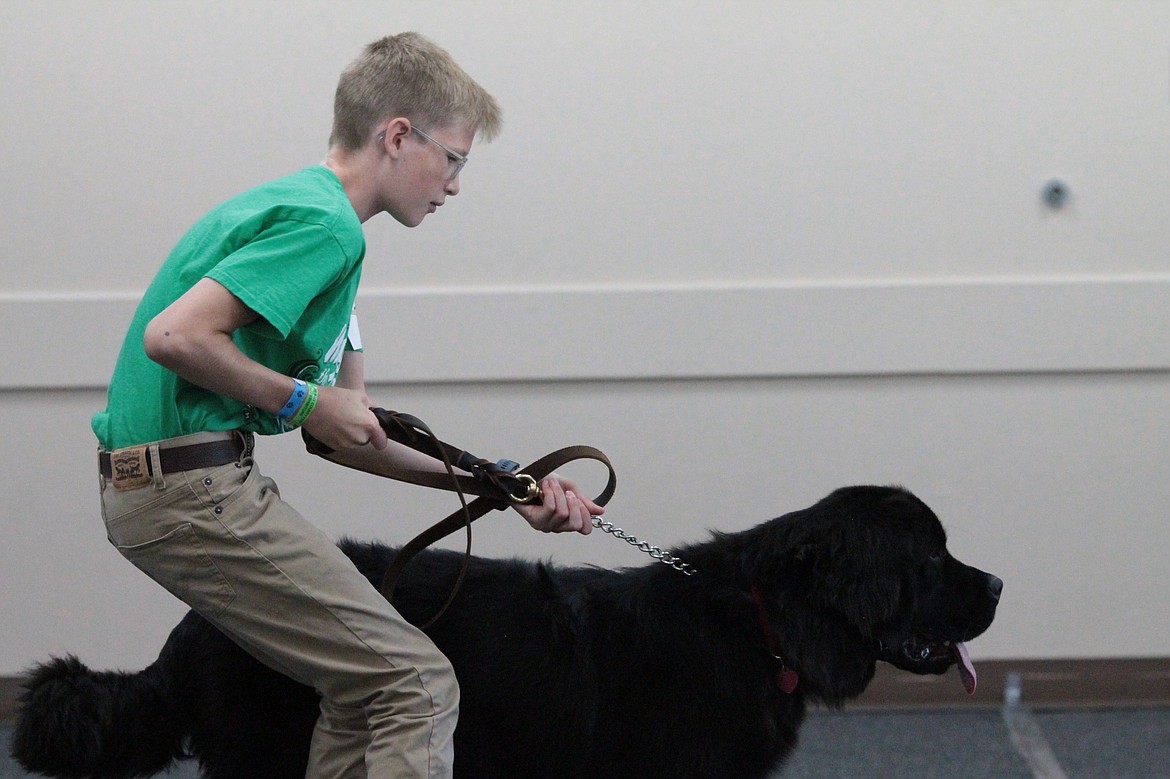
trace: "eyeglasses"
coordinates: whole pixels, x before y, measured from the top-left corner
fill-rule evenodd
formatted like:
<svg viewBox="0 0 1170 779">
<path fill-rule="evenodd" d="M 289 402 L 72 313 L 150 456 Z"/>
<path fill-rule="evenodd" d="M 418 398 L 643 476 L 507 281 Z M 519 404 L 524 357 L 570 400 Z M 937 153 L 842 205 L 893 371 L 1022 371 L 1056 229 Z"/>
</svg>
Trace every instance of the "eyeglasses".
<svg viewBox="0 0 1170 779">
<path fill-rule="evenodd" d="M 441 148 L 447 154 L 449 165 L 447 180 L 449 181 L 453 180 L 459 176 L 460 172 L 468 160 L 468 157 L 453 150 L 417 127 L 412 127 L 412 129 L 425 139 Z"/>
</svg>

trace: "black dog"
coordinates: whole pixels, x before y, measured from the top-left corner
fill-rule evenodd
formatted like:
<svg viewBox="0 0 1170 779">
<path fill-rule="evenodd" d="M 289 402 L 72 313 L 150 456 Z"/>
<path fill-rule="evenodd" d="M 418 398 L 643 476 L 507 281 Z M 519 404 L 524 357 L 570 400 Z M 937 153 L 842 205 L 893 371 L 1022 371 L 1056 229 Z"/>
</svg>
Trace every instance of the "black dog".
<svg viewBox="0 0 1170 779">
<path fill-rule="evenodd" d="M 765 777 L 793 750 L 808 701 L 838 706 L 864 691 L 879 659 L 918 674 L 941 674 L 957 662 L 969 690 L 975 678 L 963 644 L 986 630 L 993 619 L 1003 582 L 949 556 L 943 527 L 927 505 L 900 488 L 858 487 L 841 489 L 808 509 L 675 551 L 697 571 L 691 577 L 659 563 L 621 571 L 475 558 L 456 604 L 429 633 L 454 664 L 463 694 L 456 740 L 457 777 L 639 778 L 656 776 L 746 779 Z M 260 665 L 202 619 L 190 613 L 173 631 L 156 662 L 139 673 L 91 672 L 73 657 L 39 666 L 28 679 L 12 753 L 25 768 L 59 777 L 124 777 L 149 775 L 190 754 L 209 779 L 302 779 L 317 706 L 314 692 Z M 406 618 L 420 623 L 436 613 L 462 564 L 460 554 L 429 550 L 414 560 L 401 577 L 395 600 Z M 378 583 L 394 551 L 384 546 L 346 542 L 345 551 L 372 581 Z"/>
</svg>

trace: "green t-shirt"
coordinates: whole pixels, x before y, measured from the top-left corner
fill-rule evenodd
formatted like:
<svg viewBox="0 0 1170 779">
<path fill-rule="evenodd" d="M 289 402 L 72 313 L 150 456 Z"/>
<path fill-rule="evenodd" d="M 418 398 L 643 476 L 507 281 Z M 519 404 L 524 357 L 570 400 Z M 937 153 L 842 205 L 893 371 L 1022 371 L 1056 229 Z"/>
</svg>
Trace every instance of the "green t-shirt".
<svg viewBox="0 0 1170 779">
<path fill-rule="evenodd" d="M 109 388 L 106 409 L 93 415 L 92 428 L 107 450 L 203 431 L 241 429 L 263 434 L 283 433 L 287 428 L 275 415 L 194 385 L 146 357 L 142 336 L 149 321 L 204 277 L 215 279 L 261 317 L 233 334 L 234 343 L 249 357 L 277 372 L 329 386 L 335 383 L 343 353 L 366 246 L 361 224 L 337 176 L 324 166 L 315 166 L 248 191 L 216 207 L 192 227 L 170 254 L 140 302 L 122 347 Z"/>
</svg>

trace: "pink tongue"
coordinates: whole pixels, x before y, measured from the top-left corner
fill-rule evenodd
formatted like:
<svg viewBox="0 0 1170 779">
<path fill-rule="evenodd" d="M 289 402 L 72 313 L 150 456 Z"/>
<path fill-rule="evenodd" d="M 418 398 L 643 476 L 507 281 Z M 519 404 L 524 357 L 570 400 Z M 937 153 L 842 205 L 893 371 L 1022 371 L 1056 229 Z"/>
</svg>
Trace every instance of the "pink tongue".
<svg viewBox="0 0 1170 779">
<path fill-rule="evenodd" d="M 954 654 L 964 686 L 968 694 L 974 694 L 977 683 L 977 675 L 969 656 L 968 651 L 964 643 L 960 642 L 956 642 L 953 646 L 953 650 Z"/>
</svg>

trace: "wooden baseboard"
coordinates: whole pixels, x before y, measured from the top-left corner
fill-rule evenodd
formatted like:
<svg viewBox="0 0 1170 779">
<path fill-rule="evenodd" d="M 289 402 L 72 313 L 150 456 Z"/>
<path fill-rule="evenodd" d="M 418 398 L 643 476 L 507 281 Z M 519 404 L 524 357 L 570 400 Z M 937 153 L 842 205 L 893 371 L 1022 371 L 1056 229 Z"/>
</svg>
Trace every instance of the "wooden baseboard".
<svg viewBox="0 0 1170 779">
<path fill-rule="evenodd" d="M 1152 658 L 1045 659 L 985 661 L 976 664 L 979 680 L 975 694 L 968 696 L 954 670 L 942 676 L 915 676 L 879 662 L 876 676 L 864 695 L 846 707 L 851 710 L 912 708 L 997 707 L 1002 706 L 1009 677 L 1018 681 L 1022 702 L 1032 708 L 1070 708 L 1170 706 L 1170 657 Z M 10 725 L 15 717 L 20 684 L 17 677 L 0 677 L 0 724 Z"/>
<path fill-rule="evenodd" d="M 20 693 L 19 678 L 0 676 L 0 725 L 7 725 L 12 723 L 17 709 L 17 699 Z"/>
</svg>

